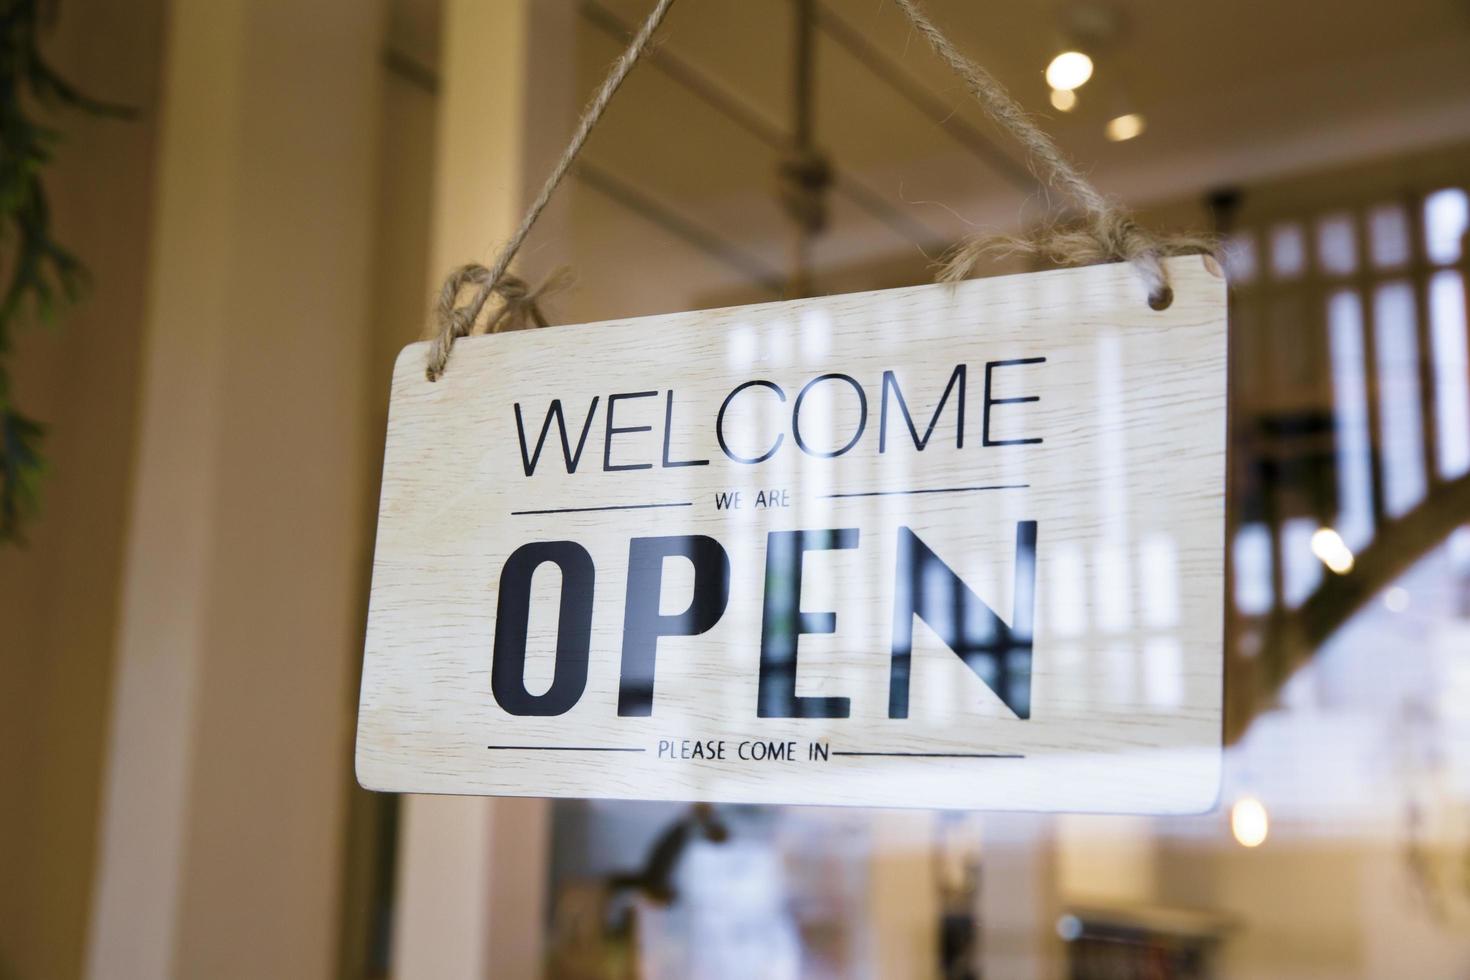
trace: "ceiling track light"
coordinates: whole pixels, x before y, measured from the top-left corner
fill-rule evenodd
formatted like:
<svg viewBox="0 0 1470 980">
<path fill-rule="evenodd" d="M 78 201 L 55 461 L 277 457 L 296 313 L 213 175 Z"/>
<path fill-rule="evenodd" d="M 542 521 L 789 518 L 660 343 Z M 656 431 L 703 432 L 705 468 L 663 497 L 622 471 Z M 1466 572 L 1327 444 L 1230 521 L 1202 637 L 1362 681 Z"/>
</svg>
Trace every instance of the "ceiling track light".
<svg viewBox="0 0 1470 980">
<path fill-rule="evenodd" d="M 1138 113 L 1128 113 L 1113 118 L 1106 124 L 1105 133 L 1107 139 L 1113 142 L 1124 142 L 1135 138 L 1143 134 L 1147 125 L 1145 117 Z"/>
<path fill-rule="evenodd" d="M 1255 848 L 1264 843 L 1269 835 L 1269 815 L 1261 801 L 1251 796 L 1246 796 L 1237 800 L 1231 808 L 1230 819 L 1232 834 L 1240 845 L 1247 848 Z"/>
<path fill-rule="evenodd" d="M 1075 50 L 1067 50 L 1056 55 L 1047 66 L 1045 76 L 1048 85 L 1055 91 L 1071 92 L 1085 84 L 1093 76 L 1094 66 L 1092 58 L 1083 52 Z"/>
</svg>

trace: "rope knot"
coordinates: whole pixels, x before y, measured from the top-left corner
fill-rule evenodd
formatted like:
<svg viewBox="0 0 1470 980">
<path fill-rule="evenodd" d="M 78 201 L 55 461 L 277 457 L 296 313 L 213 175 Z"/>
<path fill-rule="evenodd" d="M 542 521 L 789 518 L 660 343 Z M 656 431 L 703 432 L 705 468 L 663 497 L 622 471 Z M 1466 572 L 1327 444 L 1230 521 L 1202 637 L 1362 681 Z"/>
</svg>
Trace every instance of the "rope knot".
<svg viewBox="0 0 1470 980">
<path fill-rule="evenodd" d="M 457 308 L 452 311 L 451 330 L 454 336 L 459 337 L 467 335 L 472 329 L 475 319 L 470 310 L 463 308 Z"/>
<path fill-rule="evenodd" d="M 478 265 L 464 265 L 449 276 L 442 289 L 437 314 L 438 329 L 427 357 L 426 378 L 434 382 L 443 374 L 455 339 L 471 332 L 492 292 L 504 301 L 487 326 L 487 332 L 547 325 L 535 301 L 549 290 L 562 287 L 569 279 L 562 269 L 537 289 L 529 289 L 524 281 L 508 275 L 508 268 L 556 189 L 569 170 L 618 89 L 648 47 L 674 0 L 659 0 L 626 50 L 620 57 L 581 116 L 571 140 L 527 210 L 518 227 L 500 251 L 491 270 Z M 478 286 L 470 302 L 463 307 L 455 307 L 462 288 L 471 284 Z"/>
<path fill-rule="evenodd" d="M 442 375 L 455 340 L 472 334 L 491 295 L 500 297 L 501 304 L 487 319 L 484 332 L 491 333 L 547 326 L 548 322 L 539 306 L 540 300 L 571 285 L 569 269 L 558 269 L 534 289 L 521 277 L 505 272 L 493 279 L 491 270 L 474 263 L 459 267 L 446 280 L 441 290 L 436 316 L 438 330 L 432 342 L 426 368 L 426 378 L 433 383 Z M 469 286 L 476 287 L 468 302 L 458 305 L 461 294 Z"/>
</svg>

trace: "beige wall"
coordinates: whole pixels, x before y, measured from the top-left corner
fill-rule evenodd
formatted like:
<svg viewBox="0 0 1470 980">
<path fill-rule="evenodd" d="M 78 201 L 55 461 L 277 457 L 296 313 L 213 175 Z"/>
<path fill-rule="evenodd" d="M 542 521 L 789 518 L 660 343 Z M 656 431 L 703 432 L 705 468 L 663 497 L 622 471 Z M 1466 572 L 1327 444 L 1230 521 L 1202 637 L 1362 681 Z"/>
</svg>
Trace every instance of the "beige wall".
<svg viewBox="0 0 1470 980">
<path fill-rule="evenodd" d="M 387 69 L 379 125 L 379 167 L 375 213 L 371 350 L 367 391 L 370 434 L 377 435 L 386 430 L 390 370 L 402 346 L 419 338 L 429 308 L 428 255 L 432 198 L 437 99 L 432 77 L 422 69 L 437 63 L 437 40 L 415 29 L 418 25 L 390 17 L 388 42 L 397 68 Z M 346 790 L 349 822 L 343 868 L 343 917 L 340 940 L 340 976 L 368 976 L 378 945 L 383 896 L 392 888 L 393 858 L 390 849 L 399 799 L 359 789 L 349 766 L 340 773 Z M 377 445 L 367 453 L 362 489 L 364 514 L 376 515 L 381 458 Z M 365 561 L 360 570 L 360 621 L 365 622 L 370 568 Z M 350 691 L 356 694 L 359 669 L 355 663 Z"/>
<path fill-rule="evenodd" d="M 525 139 L 525 133 L 562 132 L 559 93 L 554 77 L 543 87 L 533 81 L 537 71 L 563 72 L 565 64 L 548 57 L 539 66 L 531 56 L 538 29 L 555 32 L 573 8 L 566 0 L 508 0 L 490 5 L 476 0 L 449 0 L 444 4 L 433 188 L 432 226 L 427 273 L 433 291 L 452 268 L 469 260 L 488 263 L 517 222 L 526 194 L 531 159 L 559 138 Z M 403 798 L 393 928 L 393 974 L 401 980 L 487 979 L 528 980 L 540 974 L 544 896 L 549 828 L 547 800 L 412 796 Z"/>
<path fill-rule="evenodd" d="M 0 978 L 76 977 L 81 967 L 95 854 L 95 826 L 106 730 L 129 480 L 133 456 L 148 234 L 150 230 L 163 0 L 68 0 L 46 46 L 56 65 L 87 92 L 138 109 L 131 122 L 108 121 L 71 113 L 46 120 L 63 128 L 67 139 L 47 177 L 57 235 L 92 269 L 88 300 L 65 317 L 60 331 L 26 331 L 10 359 L 19 405 L 48 424 L 47 453 L 51 466 L 44 493 L 44 512 L 25 549 L 0 548 L 0 894 Z"/>
<path fill-rule="evenodd" d="M 351 786 L 350 747 L 361 623 L 388 373 L 399 348 L 423 332 L 435 270 L 429 256 L 438 97 L 382 66 L 384 11 L 376 4 L 209 4 L 72 0 L 51 45 L 59 64 L 90 90 L 140 108 L 130 123 L 69 120 L 70 144 L 50 178 L 59 232 L 95 269 L 93 296 L 59 334 L 28 333 L 18 353 L 17 394 L 52 430 L 46 512 L 27 550 L 0 550 L 0 886 L 0 977 L 149 976 L 320 976 L 363 964 L 382 806 Z M 504 146 L 510 169 L 497 178 L 465 147 L 459 195 L 441 200 L 440 238 L 469 235 L 462 259 L 487 253 L 522 196 L 519 148 Z M 545 824 L 539 812 L 479 825 L 498 864 L 524 857 L 510 842 Z M 392 46 L 432 69 L 438 53 L 421 35 L 423 5 L 403 5 L 416 17 L 389 25 Z M 499 952 L 535 961 L 535 903 L 515 908 Z M 525 90 L 511 70 L 504 88 L 515 119 Z M 465 70 L 480 62 L 469 37 Z M 505 141 L 477 124 L 492 148 Z"/>
<path fill-rule="evenodd" d="M 330 974 L 335 960 L 344 817 L 343 770 L 349 757 L 361 581 L 367 522 L 361 486 L 370 442 L 366 390 L 383 8 L 360 0 L 179 2 L 170 5 L 155 227 L 150 241 L 137 459 L 128 525 L 96 880 L 86 973 L 98 977 L 315 977 Z"/>
</svg>

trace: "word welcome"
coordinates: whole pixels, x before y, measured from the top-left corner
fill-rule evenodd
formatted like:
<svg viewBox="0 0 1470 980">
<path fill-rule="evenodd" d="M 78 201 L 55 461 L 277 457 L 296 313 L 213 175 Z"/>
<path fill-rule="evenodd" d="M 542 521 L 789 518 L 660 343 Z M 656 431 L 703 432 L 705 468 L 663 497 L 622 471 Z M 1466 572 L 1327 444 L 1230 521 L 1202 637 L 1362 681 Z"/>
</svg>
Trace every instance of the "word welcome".
<svg viewBox="0 0 1470 980">
<path fill-rule="evenodd" d="M 756 465 L 772 459 L 787 443 L 787 434 L 801 453 L 818 458 L 837 458 L 850 452 L 863 440 L 869 425 L 869 394 L 863 384 L 849 374 L 835 372 L 818 375 L 802 385 L 790 402 L 789 422 L 779 431 L 728 433 L 726 419 L 731 409 L 757 397 L 788 404 L 788 392 L 773 380 L 747 380 L 734 387 L 723 400 L 714 421 L 714 437 L 724 457 L 737 464 Z M 670 388 L 665 394 L 661 456 L 655 464 L 646 445 L 629 447 L 629 439 L 637 434 L 653 432 L 653 424 L 620 424 L 618 416 L 620 405 L 625 418 L 637 408 L 632 403 L 659 397 L 659 390 L 614 393 L 592 397 L 573 446 L 562 398 L 551 400 L 533 448 L 529 444 L 522 403 L 514 402 L 513 411 L 525 477 L 534 476 L 554 422 L 557 427 L 566 473 L 577 472 L 600 404 L 604 404 L 602 471 L 610 472 L 710 465 L 710 459 L 671 459 L 672 436 L 675 431 L 676 392 Z M 954 399 L 955 449 L 962 449 L 965 441 L 967 364 L 954 367 L 921 436 L 894 370 L 883 370 L 879 384 L 878 453 L 888 452 L 890 419 L 900 418 L 915 449 L 922 453 L 928 446 L 947 405 Z M 802 413 L 810 395 L 824 385 L 847 392 L 857 411 L 851 433 L 822 433 L 836 444 L 814 444 L 811 430 L 802 428 Z M 982 447 L 1042 444 L 1041 436 L 992 438 L 992 417 L 996 407 L 1038 402 L 1040 396 L 993 397 L 992 390 L 996 371 L 1046 363 L 1045 356 L 985 362 L 984 390 L 980 405 Z"/>
</svg>

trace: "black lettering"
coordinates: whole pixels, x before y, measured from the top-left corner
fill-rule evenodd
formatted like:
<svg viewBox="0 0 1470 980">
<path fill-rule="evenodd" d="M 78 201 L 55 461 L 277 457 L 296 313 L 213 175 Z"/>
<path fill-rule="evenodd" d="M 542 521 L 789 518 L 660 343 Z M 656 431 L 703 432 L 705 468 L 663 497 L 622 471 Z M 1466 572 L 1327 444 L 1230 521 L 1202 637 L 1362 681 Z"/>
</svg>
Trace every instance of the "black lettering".
<svg viewBox="0 0 1470 980">
<path fill-rule="evenodd" d="M 611 394 L 607 404 L 605 445 L 603 471 L 620 471 L 649 469 L 653 468 L 653 463 L 611 464 L 610 459 L 613 436 L 617 434 L 652 431 L 652 425 L 616 427 L 614 423 L 615 407 L 618 401 L 652 397 L 656 396 L 657 391 Z"/>
<path fill-rule="evenodd" d="M 827 373 L 814 378 L 803 387 L 795 400 L 792 419 L 792 434 L 800 449 L 808 455 L 820 458 L 834 458 L 843 455 L 852 449 L 861 438 L 865 430 L 868 414 L 868 406 L 865 392 L 860 383 L 849 375 L 838 373 Z M 799 419 L 802 404 L 807 394 L 816 385 L 827 380 L 840 380 L 850 385 L 857 393 L 860 411 L 857 429 L 849 441 L 834 451 L 813 451 L 802 438 Z"/>
<path fill-rule="evenodd" d="M 844 697 L 796 696 L 797 654 L 799 634 L 831 634 L 836 630 L 836 614 L 832 612 L 807 612 L 800 609 L 803 558 L 806 551 L 857 548 L 860 530 L 854 528 L 769 532 L 768 538 L 757 710 L 758 718 L 818 717 L 823 718 L 844 718 L 850 715 L 850 700 Z"/>
<path fill-rule="evenodd" d="M 1009 626 L 980 599 L 909 527 L 899 526 L 896 567 L 889 711 L 889 718 L 907 718 L 914 617 L 921 618 L 960 659 L 1020 718 L 1029 719 L 1038 525 L 1032 520 L 1017 523 L 1012 622 Z"/>
<path fill-rule="evenodd" d="M 991 415 L 991 408 L 995 405 L 1018 404 L 1036 402 L 1040 400 L 1039 396 L 1031 396 L 996 399 L 991 397 L 992 377 L 994 368 L 1046 363 L 1046 357 L 1027 358 L 989 362 L 985 365 L 985 389 L 983 403 L 982 445 L 986 447 L 998 446 L 1042 444 L 1043 438 L 1026 438 L 1002 440 L 994 440 L 990 439 Z"/>
<path fill-rule="evenodd" d="M 575 473 L 585 444 L 600 396 L 593 396 L 575 453 L 572 453 L 560 398 L 552 401 L 539 436 L 534 455 L 528 454 L 520 402 L 514 404 L 514 413 L 518 431 L 524 472 L 527 477 L 532 476 L 536 467 L 554 416 L 558 425 L 568 473 Z"/>
<path fill-rule="evenodd" d="M 667 393 L 666 404 L 666 413 L 662 461 L 665 468 L 709 465 L 709 459 L 699 460 L 675 461 L 670 459 L 670 448 L 673 413 L 674 392 L 671 388 Z"/>
<path fill-rule="evenodd" d="M 587 678 L 595 571 L 591 555 L 579 544 L 569 541 L 527 543 L 514 551 L 507 560 L 501 574 L 493 649 L 491 686 L 496 702 L 508 713 L 519 716 L 553 716 L 563 714 L 577 703 L 585 688 Z M 549 690 L 539 696 L 528 693 L 524 681 L 531 580 L 537 567 L 548 562 L 558 565 L 562 576 L 554 674 Z"/>
<path fill-rule="evenodd" d="M 649 716 L 652 712 L 657 641 L 662 636 L 693 636 L 707 631 L 719 621 L 729 601 L 730 562 L 727 553 L 714 538 L 700 535 L 635 538 L 630 542 L 618 711 L 618 716 Z M 660 614 L 664 558 L 682 556 L 694 565 L 693 593 L 687 610 L 677 615 Z"/>
<path fill-rule="evenodd" d="M 965 412 L 966 365 L 960 363 L 953 371 L 922 438 L 915 426 L 894 372 L 890 370 L 884 371 L 882 378 L 882 392 L 880 406 L 880 423 L 879 454 L 886 452 L 886 441 L 889 395 L 891 390 L 917 450 L 923 451 L 931 438 L 951 392 L 958 388 L 956 432 L 956 449 L 963 448 Z"/>
<path fill-rule="evenodd" d="M 717 416 L 716 432 L 718 444 L 726 457 L 737 463 L 752 465 L 761 463 L 775 455 L 784 440 L 784 434 L 778 434 L 776 440 L 766 452 L 754 458 L 740 457 L 731 452 L 726 441 L 723 426 L 726 411 L 736 396 L 746 389 L 753 387 L 764 387 L 774 391 L 783 404 L 787 399 L 783 390 L 773 382 L 762 380 L 752 380 L 740 384 L 729 393 L 723 401 Z"/>
</svg>

